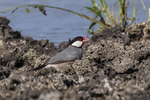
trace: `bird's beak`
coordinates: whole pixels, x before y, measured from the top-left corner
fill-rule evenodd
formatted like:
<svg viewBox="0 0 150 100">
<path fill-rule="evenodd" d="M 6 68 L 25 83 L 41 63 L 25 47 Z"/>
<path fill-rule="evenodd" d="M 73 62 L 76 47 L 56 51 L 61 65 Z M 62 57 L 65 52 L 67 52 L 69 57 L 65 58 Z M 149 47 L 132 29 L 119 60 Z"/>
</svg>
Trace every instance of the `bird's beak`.
<svg viewBox="0 0 150 100">
<path fill-rule="evenodd" d="M 87 43 L 85 42 L 89 41 L 89 39 L 85 37 L 83 37 L 83 43 Z"/>
</svg>

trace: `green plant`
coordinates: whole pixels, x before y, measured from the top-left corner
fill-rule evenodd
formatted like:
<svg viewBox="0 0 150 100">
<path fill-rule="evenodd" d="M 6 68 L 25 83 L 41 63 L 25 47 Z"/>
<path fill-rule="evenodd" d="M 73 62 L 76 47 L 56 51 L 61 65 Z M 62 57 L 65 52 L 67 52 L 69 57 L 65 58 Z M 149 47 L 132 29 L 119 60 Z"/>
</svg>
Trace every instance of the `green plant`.
<svg viewBox="0 0 150 100">
<path fill-rule="evenodd" d="M 46 8 L 44 7 L 57 9 L 69 12 L 75 14 L 79 16 L 87 19 L 93 22 L 91 24 L 89 27 L 88 31 L 92 34 L 94 34 L 94 27 L 97 23 L 99 27 L 97 29 L 98 31 L 102 31 L 106 28 L 110 28 L 113 27 L 117 25 L 119 25 L 125 28 L 126 28 L 127 24 L 130 25 L 127 27 L 130 27 L 133 23 L 135 20 L 135 9 L 134 0 L 132 0 L 132 10 L 133 10 L 132 14 L 132 18 L 128 18 L 127 16 L 127 12 L 128 4 L 129 3 L 128 0 L 117 0 L 117 1 L 113 7 L 114 7 L 116 4 L 117 2 L 119 11 L 116 16 L 116 13 L 113 13 L 113 8 L 110 11 L 110 8 L 107 2 L 107 0 L 98 0 L 99 2 L 99 7 L 98 4 L 94 1 L 96 0 L 91 0 L 92 4 L 92 7 L 85 7 L 86 9 L 94 14 L 94 17 L 89 16 L 84 14 L 82 14 L 66 9 L 58 7 L 43 5 L 24 5 L 11 8 L 3 10 L 0 11 L 0 13 L 10 10 L 15 9 L 11 12 L 14 13 L 18 8 L 27 7 L 31 7 L 31 9 L 26 8 L 26 12 L 28 13 L 30 12 L 32 8 L 38 8 L 40 12 L 42 12 L 45 16 L 46 14 L 46 10 L 43 8 Z M 149 16 L 145 7 L 143 0 L 141 0 L 141 1 L 146 12 L 148 16 L 149 18 Z"/>
<path fill-rule="evenodd" d="M 141 0 L 141 2 L 146 13 L 148 17 L 149 19 L 150 17 L 150 16 L 147 11 L 144 3 L 143 0 Z"/>
<path fill-rule="evenodd" d="M 93 7 L 86 7 L 88 10 L 94 14 L 95 18 L 97 18 L 97 20 L 99 20 L 106 26 L 108 27 L 106 28 L 110 28 L 116 26 L 118 24 L 123 27 L 125 28 L 128 23 L 127 21 L 128 21 L 132 22 L 129 24 L 132 25 L 132 24 L 135 19 L 135 11 L 134 0 L 132 0 L 133 6 L 133 17 L 132 19 L 128 18 L 127 17 L 128 0 L 117 0 L 116 4 L 117 2 L 118 4 L 119 12 L 116 16 L 113 12 L 113 9 L 112 10 L 112 11 L 111 11 L 109 6 L 107 2 L 107 0 L 99 0 L 100 6 L 98 6 L 96 2 L 94 1 L 96 0 L 91 0 L 92 2 Z M 93 28 L 94 25 L 98 23 L 92 22 L 89 28 L 89 31 L 93 33 L 94 29 Z M 101 24 L 99 24 L 99 26 L 98 30 L 101 31 L 106 27 L 101 26 Z"/>
</svg>

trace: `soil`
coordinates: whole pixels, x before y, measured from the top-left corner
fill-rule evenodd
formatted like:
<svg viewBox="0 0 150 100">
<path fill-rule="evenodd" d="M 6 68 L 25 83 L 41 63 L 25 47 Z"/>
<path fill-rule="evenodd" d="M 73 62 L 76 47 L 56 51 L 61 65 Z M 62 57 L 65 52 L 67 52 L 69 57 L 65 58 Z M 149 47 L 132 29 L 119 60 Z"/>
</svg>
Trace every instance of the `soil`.
<svg viewBox="0 0 150 100">
<path fill-rule="evenodd" d="M 4 17 L 0 17 L 0 100 L 65 100 L 142 100 L 149 100 L 150 96 L 150 52 L 149 27 L 149 23 L 147 22 L 143 24 L 137 24 L 136 27 L 126 30 L 120 26 L 116 26 L 110 29 L 105 29 L 102 33 L 98 32 L 92 36 L 89 42 L 85 43 L 82 48 L 83 48 L 83 56 L 81 60 L 77 60 L 71 65 L 67 65 L 62 71 L 58 71 L 54 68 L 34 70 L 36 68 L 40 65 L 44 64 L 46 60 L 69 46 L 69 41 L 61 43 L 58 48 L 54 46 L 54 43 L 47 40 L 42 40 L 38 41 L 33 39 L 30 37 L 23 37 L 20 32 L 14 30 L 7 24 L 11 21 Z"/>
</svg>

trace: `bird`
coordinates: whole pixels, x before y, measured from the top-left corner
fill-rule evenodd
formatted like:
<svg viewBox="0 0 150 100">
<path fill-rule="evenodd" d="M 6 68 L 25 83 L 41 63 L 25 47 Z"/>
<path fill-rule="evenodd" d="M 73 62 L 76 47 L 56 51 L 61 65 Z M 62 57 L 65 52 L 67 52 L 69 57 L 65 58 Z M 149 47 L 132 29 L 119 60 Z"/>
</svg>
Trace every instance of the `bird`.
<svg viewBox="0 0 150 100">
<path fill-rule="evenodd" d="M 68 47 L 62 51 L 58 53 L 54 56 L 53 57 L 48 59 L 44 65 L 43 69 L 44 68 L 48 68 L 53 67 L 57 70 L 62 70 L 65 66 L 69 64 L 73 64 L 75 60 L 83 58 L 82 57 L 82 45 L 88 41 L 89 41 L 89 39 L 85 37 L 81 36 L 78 36 L 71 40 L 69 47 Z"/>
</svg>

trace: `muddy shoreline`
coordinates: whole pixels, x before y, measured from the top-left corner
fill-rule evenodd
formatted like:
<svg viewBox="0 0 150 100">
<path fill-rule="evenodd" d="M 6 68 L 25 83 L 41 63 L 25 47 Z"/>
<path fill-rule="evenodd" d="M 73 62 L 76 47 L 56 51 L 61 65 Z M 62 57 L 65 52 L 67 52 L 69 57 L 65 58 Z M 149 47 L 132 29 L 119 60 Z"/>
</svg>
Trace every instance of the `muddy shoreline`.
<svg viewBox="0 0 150 100">
<path fill-rule="evenodd" d="M 89 42 L 85 43 L 83 47 L 83 55 L 82 60 L 76 60 L 74 64 L 66 66 L 62 71 L 58 72 L 55 68 L 43 69 L 38 70 L 34 71 L 33 69 L 42 64 L 45 60 L 66 48 L 69 46 L 69 40 L 60 44 L 58 48 L 54 46 L 54 43 L 47 40 L 41 40 L 37 41 L 29 37 L 24 38 L 19 31 L 15 31 L 8 25 L 10 20 L 4 17 L 0 17 L 0 100 L 65 100 L 105 100 L 149 100 L 150 96 L 150 40 L 146 37 L 149 37 L 149 23 L 142 24 L 138 24 L 134 29 L 141 29 L 136 31 L 130 30 L 126 30 L 118 26 L 111 29 L 107 29 L 101 33 L 97 33 L 91 38 Z M 128 31 L 128 36 L 124 33 Z"/>
</svg>

